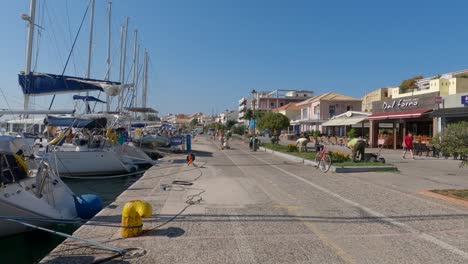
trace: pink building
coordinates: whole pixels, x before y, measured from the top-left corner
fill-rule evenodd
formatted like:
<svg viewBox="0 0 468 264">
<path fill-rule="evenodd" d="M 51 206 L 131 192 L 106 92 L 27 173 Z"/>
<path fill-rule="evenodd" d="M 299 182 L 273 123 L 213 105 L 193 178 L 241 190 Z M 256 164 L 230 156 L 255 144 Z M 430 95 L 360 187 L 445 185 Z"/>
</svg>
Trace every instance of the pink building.
<svg viewBox="0 0 468 264">
<path fill-rule="evenodd" d="M 318 95 L 296 104 L 301 107 L 301 119 L 296 121 L 291 125 L 298 126 L 301 132 L 316 130 L 320 131 L 325 134 L 327 131 L 322 130 L 322 123 L 326 122 L 332 117 L 348 111 L 361 111 L 362 105 L 361 99 L 351 97 L 333 92 Z"/>
<path fill-rule="evenodd" d="M 275 91 L 263 92 L 258 92 L 255 99 L 251 101 L 250 109 L 255 102 L 255 110 L 258 111 L 266 111 L 264 112 L 272 111 L 285 105 L 289 103 L 300 102 L 307 99 L 313 97 L 313 91 L 297 90 L 273 90 Z"/>
</svg>

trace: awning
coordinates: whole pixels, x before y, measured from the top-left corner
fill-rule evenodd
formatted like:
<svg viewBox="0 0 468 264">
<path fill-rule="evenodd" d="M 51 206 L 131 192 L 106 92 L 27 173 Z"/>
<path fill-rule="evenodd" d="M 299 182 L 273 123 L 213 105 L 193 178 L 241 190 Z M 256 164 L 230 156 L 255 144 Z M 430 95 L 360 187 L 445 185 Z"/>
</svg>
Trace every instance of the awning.
<svg viewBox="0 0 468 264">
<path fill-rule="evenodd" d="M 422 117 L 420 116 L 427 114 L 433 110 L 428 108 L 426 109 L 422 109 L 412 110 L 397 112 L 386 112 L 373 114 L 367 117 L 370 119 L 373 120 L 398 119 L 400 119 L 415 118 Z"/>
<path fill-rule="evenodd" d="M 361 122 L 367 120 L 367 117 L 351 117 L 349 118 L 343 118 L 333 119 L 326 122 L 321 125 L 323 126 L 338 126 L 353 125 Z"/>
<path fill-rule="evenodd" d="M 431 116 L 436 117 L 443 117 L 441 116 L 450 117 L 467 117 L 468 119 L 468 107 L 457 107 L 455 108 L 450 108 L 440 109 L 435 111 L 431 113 Z"/>
</svg>

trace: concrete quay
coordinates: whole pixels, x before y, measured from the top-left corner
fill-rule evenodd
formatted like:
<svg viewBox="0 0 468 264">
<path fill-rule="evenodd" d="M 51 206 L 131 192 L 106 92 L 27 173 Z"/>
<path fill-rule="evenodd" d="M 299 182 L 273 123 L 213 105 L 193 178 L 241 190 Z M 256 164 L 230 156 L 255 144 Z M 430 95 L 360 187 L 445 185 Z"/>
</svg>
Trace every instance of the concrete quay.
<svg viewBox="0 0 468 264">
<path fill-rule="evenodd" d="M 41 263 L 100 263 L 148 263 L 468 263 L 468 257 L 468 206 L 421 194 L 422 190 L 438 188 L 468 188 L 468 174 L 466 170 L 459 170 L 453 160 L 403 160 L 399 173 L 389 172 L 346 174 L 334 173 L 325 174 L 311 167 L 265 152 L 250 152 L 246 143 L 234 139 L 231 149 L 223 150 L 205 137 L 198 137 L 193 144 L 199 169 L 185 165 L 185 155 L 170 156 L 153 168 L 95 217 L 93 221 L 115 221 L 119 224 L 123 205 L 128 201 L 140 199 L 152 204 L 155 212 L 153 216 L 144 220 L 145 235 L 132 238 L 121 238 L 118 227 L 81 226 L 73 235 L 124 249 L 136 248 L 134 256 L 110 258 L 114 253 L 68 239 L 51 252 Z M 175 187 L 170 191 L 162 191 L 159 184 L 169 184 L 174 180 L 195 180 L 194 184 L 185 189 Z M 203 200 L 180 213 L 187 205 L 187 196 L 198 194 L 202 191 Z M 160 226 L 177 215 L 172 222 Z"/>
</svg>

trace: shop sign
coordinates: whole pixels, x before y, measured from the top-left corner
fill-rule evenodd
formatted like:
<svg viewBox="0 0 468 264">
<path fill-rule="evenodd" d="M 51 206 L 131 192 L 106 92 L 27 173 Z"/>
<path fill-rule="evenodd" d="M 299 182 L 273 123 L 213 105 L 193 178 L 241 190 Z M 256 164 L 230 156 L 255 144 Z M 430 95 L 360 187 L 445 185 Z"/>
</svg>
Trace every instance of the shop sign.
<svg viewBox="0 0 468 264">
<path fill-rule="evenodd" d="M 183 144 L 183 137 L 181 136 L 173 136 L 175 137 L 171 137 L 170 140 L 171 145 L 176 146 L 174 145 L 179 145 Z"/>
<path fill-rule="evenodd" d="M 391 103 L 383 102 L 383 109 L 384 109 L 403 108 L 415 106 L 418 106 L 418 99 L 416 98 L 412 98 L 414 99 L 407 99 L 393 100 Z"/>
<path fill-rule="evenodd" d="M 468 105 L 468 95 L 465 95 L 461 96 L 461 103 L 465 105 Z"/>
<path fill-rule="evenodd" d="M 437 104 L 441 104 L 442 102 L 442 97 L 440 96 L 436 96 L 435 99 L 435 103 Z"/>
</svg>

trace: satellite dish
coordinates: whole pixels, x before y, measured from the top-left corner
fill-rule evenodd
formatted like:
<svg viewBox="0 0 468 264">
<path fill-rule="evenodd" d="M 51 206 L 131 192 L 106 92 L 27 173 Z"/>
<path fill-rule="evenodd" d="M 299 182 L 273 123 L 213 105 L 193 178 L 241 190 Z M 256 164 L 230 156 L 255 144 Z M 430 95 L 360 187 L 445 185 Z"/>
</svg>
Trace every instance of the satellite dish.
<svg viewBox="0 0 468 264">
<path fill-rule="evenodd" d="M 346 112 L 346 116 L 349 117 L 353 116 L 352 115 L 352 113 L 353 112 L 350 111 Z"/>
</svg>

